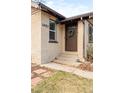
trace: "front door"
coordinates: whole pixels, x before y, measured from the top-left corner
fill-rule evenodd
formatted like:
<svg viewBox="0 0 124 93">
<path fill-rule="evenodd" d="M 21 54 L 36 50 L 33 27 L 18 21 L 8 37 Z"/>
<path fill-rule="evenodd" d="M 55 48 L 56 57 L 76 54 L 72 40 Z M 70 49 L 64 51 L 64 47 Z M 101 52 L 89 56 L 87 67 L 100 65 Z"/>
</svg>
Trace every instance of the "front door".
<svg viewBox="0 0 124 93">
<path fill-rule="evenodd" d="M 68 23 L 70 24 L 66 24 L 65 38 L 65 51 L 77 51 L 77 23 Z"/>
</svg>

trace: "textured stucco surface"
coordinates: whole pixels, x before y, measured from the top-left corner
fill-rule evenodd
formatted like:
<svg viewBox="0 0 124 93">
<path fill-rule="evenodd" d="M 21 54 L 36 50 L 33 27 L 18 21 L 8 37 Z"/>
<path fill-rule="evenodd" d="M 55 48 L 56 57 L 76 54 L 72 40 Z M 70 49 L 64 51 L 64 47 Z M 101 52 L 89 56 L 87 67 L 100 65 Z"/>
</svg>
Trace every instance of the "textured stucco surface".
<svg viewBox="0 0 124 93">
<path fill-rule="evenodd" d="M 57 35 L 56 39 L 58 43 L 49 43 L 49 27 L 47 28 L 42 26 L 41 37 L 41 44 L 42 42 L 41 46 L 42 44 L 41 49 L 42 53 L 41 56 L 41 60 L 42 58 L 41 62 L 43 63 L 47 63 L 51 61 L 57 56 L 61 53 L 62 45 L 61 47 L 62 43 L 61 45 L 62 39 L 62 35 L 61 37 L 62 31 L 62 27 L 59 23 L 58 25 L 57 23 L 56 28 L 57 33 L 55 34 L 57 34 L 56 37 Z M 48 25 L 49 25 L 49 19 L 56 20 L 56 18 L 44 12 L 42 12 L 42 18 L 41 16 L 42 20 L 42 24 L 44 24 L 44 23 Z"/>
<path fill-rule="evenodd" d="M 32 63 L 35 63 L 40 64 L 41 60 L 41 28 L 40 30 L 41 26 L 41 12 L 37 10 L 38 12 L 37 13 L 32 15 L 31 20 L 31 49 Z M 34 8 L 32 8 L 32 11 L 36 11 L 36 9 Z"/>
<path fill-rule="evenodd" d="M 56 36 L 58 43 L 49 43 L 49 19 L 56 20 L 56 17 L 53 16 L 47 13 L 34 8 L 32 8 L 32 11 L 37 10 L 37 13 L 32 15 L 31 20 L 32 20 L 31 27 L 31 36 L 32 34 L 31 40 L 32 44 L 31 53 L 32 59 L 32 63 L 42 64 L 43 63 L 47 63 L 51 61 L 57 56 L 63 52 L 65 52 L 65 25 L 63 24 L 57 24 L 56 27 L 57 34 Z M 84 30 L 83 25 L 84 24 L 80 21 L 78 21 L 78 28 L 77 45 L 78 50 L 77 52 L 78 56 L 82 61 L 83 55 L 83 28 Z M 48 25 L 46 26 L 42 26 L 43 24 Z"/>
<path fill-rule="evenodd" d="M 61 53 L 62 49 L 62 32 L 63 26 L 59 24 L 56 25 L 57 37 L 57 39 L 55 39 L 59 42 L 57 43 L 49 43 L 49 19 L 56 20 L 56 17 L 53 16 L 47 13 L 39 11 L 38 13 L 32 15 L 32 22 L 31 26 L 32 32 L 31 31 L 32 35 L 32 38 L 31 36 L 32 40 L 31 39 L 32 43 L 32 50 L 31 48 L 32 54 L 31 53 L 32 57 L 32 63 L 36 63 L 40 64 L 43 63 L 47 63 L 51 61 L 57 56 Z M 48 27 L 42 26 L 42 24 L 44 24 L 48 25 Z M 32 9 L 33 11 L 33 8 Z M 35 10 L 36 12 L 36 9 Z"/>
<path fill-rule="evenodd" d="M 83 34 L 84 26 L 82 22 L 83 21 L 78 21 L 78 34 L 77 39 L 78 45 L 77 43 L 78 51 L 78 56 L 81 61 L 83 61 Z"/>
</svg>

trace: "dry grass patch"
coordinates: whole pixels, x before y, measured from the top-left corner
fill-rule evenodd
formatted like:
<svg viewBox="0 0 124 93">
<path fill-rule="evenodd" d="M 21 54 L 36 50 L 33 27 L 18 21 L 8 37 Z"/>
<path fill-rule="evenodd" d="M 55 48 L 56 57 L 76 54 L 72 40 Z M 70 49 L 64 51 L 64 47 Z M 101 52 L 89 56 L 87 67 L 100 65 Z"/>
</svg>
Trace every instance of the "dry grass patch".
<svg viewBox="0 0 124 93">
<path fill-rule="evenodd" d="M 36 86 L 32 88 L 32 93 L 92 93 L 92 82 L 94 81 L 85 78 L 79 77 L 70 73 L 59 71 L 57 71 L 56 74 L 55 74 L 47 79 L 43 81 Z"/>
</svg>

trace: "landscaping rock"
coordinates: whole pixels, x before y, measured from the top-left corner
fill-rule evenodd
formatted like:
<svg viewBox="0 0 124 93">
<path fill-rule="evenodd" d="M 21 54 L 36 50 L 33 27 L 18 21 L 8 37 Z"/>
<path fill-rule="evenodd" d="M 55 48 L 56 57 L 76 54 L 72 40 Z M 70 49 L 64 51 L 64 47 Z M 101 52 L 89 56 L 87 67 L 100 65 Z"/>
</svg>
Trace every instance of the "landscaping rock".
<svg viewBox="0 0 124 93">
<path fill-rule="evenodd" d="M 80 64 L 78 68 L 80 68 L 82 70 L 86 70 L 86 65 L 87 64 L 84 63 Z"/>
<path fill-rule="evenodd" d="M 90 71 L 90 64 L 92 63 L 88 62 L 86 64 L 86 70 Z"/>
<path fill-rule="evenodd" d="M 77 67 L 82 70 L 93 71 L 93 67 L 92 63 L 88 62 L 86 62 L 81 64 Z"/>
<path fill-rule="evenodd" d="M 90 67 L 90 71 L 93 71 L 93 64 L 91 64 Z"/>
</svg>

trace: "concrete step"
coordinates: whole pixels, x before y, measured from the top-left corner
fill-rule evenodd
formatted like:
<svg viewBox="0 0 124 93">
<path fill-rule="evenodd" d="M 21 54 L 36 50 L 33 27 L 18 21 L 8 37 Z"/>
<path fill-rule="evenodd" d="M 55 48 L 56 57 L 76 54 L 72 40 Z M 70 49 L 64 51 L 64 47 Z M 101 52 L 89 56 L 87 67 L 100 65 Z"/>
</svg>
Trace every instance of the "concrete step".
<svg viewBox="0 0 124 93">
<path fill-rule="evenodd" d="M 56 58 L 57 60 L 66 61 L 77 61 L 78 59 L 78 57 L 72 57 L 64 56 L 60 56 Z"/>
<path fill-rule="evenodd" d="M 57 63 L 70 66 L 72 67 L 76 67 L 80 65 L 81 63 L 80 62 L 72 61 L 68 61 L 55 59 L 55 60 L 52 62 Z"/>
<path fill-rule="evenodd" d="M 77 52 L 65 52 L 61 54 L 53 60 L 53 62 L 61 64 L 70 66 L 75 67 L 79 66 L 81 63 L 77 61 L 79 60 Z"/>
<path fill-rule="evenodd" d="M 74 58 L 78 58 L 78 55 L 65 54 L 61 54 L 57 57 L 61 57 L 59 56 L 63 57 Z"/>
<path fill-rule="evenodd" d="M 61 54 L 70 55 L 78 55 L 78 53 L 76 52 L 66 52 L 68 51 L 64 52 Z"/>
</svg>

